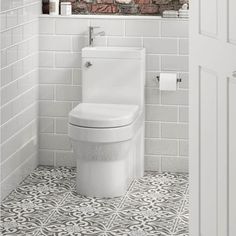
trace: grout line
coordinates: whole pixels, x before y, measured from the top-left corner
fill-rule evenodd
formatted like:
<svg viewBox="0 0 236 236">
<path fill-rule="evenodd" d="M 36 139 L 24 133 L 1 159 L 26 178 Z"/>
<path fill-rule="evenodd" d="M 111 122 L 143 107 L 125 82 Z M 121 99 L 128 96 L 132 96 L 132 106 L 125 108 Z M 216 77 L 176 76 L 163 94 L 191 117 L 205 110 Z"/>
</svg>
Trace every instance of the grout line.
<svg viewBox="0 0 236 236">
<path fill-rule="evenodd" d="M 37 153 L 37 151 L 33 151 L 33 152 L 29 154 L 28 158 L 23 161 L 23 164 L 21 161 L 21 164 L 20 164 L 14 169 L 3 178 L 5 179 L 1 179 L 0 183 L 1 182 L 2 183 L 13 174 L 14 174 L 15 171 L 17 171 L 17 169 L 21 167 Z M 29 141 L 24 144 L 18 149 L 17 150 L 17 151 L 10 156 L 0 164 L 1 167 L 11 158 L 18 152 L 25 147 L 31 142 L 38 137 L 36 136 L 32 136 L 32 139 L 31 137 Z M 18 186 L 21 184 L 16 185 Z"/>
<path fill-rule="evenodd" d="M 135 178 L 130 184 L 128 188 L 128 189 L 125 194 L 121 200 L 120 204 L 118 205 L 117 210 L 118 210 L 122 207 L 126 200 L 130 190 L 132 189 L 135 184 L 136 180 Z M 116 212 L 115 215 L 114 213 L 111 219 L 110 219 L 108 223 L 107 228 L 108 229 L 110 228 L 113 222 L 114 222 L 118 215 Z"/>
<path fill-rule="evenodd" d="M 176 220 L 172 230 L 173 235 L 174 234 L 177 226 L 178 226 L 180 220 L 179 216 L 183 209 L 186 203 L 186 199 L 185 199 L 187 195 L 188 187 L 189 189 L 188 183 L 184 192 L 184 199 L 182 199 L 182 204 L 180 206 L 177 217 L 176 216 Z"/>
<path fill-rule="evenodd" d="M 34 102 L 30 104 L 26 107 L 24 108 L 19 112 L 13 116 L 4 123 L 0 125 L 1 128 L 6 125 L 13 120 L 22 115 L 34 107 L 38 108 L 37 107 L 37 101 L 34 101 Z"/>
<path fill-rule="evenodd" d="M 126 21 L 124 20 L 120 21 L 122 22 L 122 26 L 123 30 L 122 28 L 122 33 L 121 37 L 125 37 L 126 35 Z"/>
<path fill-rule="evenodd" d="M 42 232 L 40 232 L 42 227 L 48 223 L 55 214 L 57 209 L 57 206 L 54 208 L 53 208 L 52 212 L 48 215 L 42 223 L 42 225 L 41 225 L 39 230 L 38 231 L 35 236 L 37 236 L 37 235 Z M 59 205 L 61 205 L 68 196 L 70 193 L 67 193 L 63 199 L 56 204 Z"/>
<path fill-rule="evenodd" d="M 26 22 L 15 25 L 16 26 L 9 27 L 1 31 L 0 32 L 1 33 L 3 33 L 7 31 L 13 30 L 18 27 L 23 26 L 24 26 L 31 23 L 39 21 L 38 20 L 38 18 L 34 18 L 33 20 L 26 21 Z"/>
<path fill-rule="evenodd" d="M 1 179 L 1 184 L 8 178 L 13 175 L 14 175 L 16 171 L 23 167 L 29 160 L 33 158 L 33 156 L 38 152 L 33 152 L 33 153 L 29 155 L 27 159 L 26 159 L 15 168 L 13 172 L 9 173 L 9 175 L 7 175 L 2 181 Z M 18 183 L 16 187 L 6 196 L 5 195 L 4 199 L 1 200 L 3 200 L 9 196 L 10 194 L 11 196 L 12 191 L 13 193 L 15 189 L 16 191 L 16 188 L 20 186 L 22 183 L 27 177 L 27 175 L 25 178 L 20 181 L 20 183 Z M 32 136 L 32 139 L 36 137 L 35 135 L 33 138 Z M 32 171 L 29 174 L 29 176 L 32 172 Z"/>
<path fill-rule="evenodd" d="M 32 120 L 23 127 L 15 132 L 15 134 L 7 139 L 3 142 L 2 141 L 1 146 L 5 145 L 7 142 L 15 137 L 23 131 L 31 126 L 35 125 L 33 124 L 36 123 L 37 119 L 34 119 Z M 7 157 L 7 159 L 12 156 L 15 152 L 14 153 Z M 21 145 L 17 150 L 18 152 L 18 149 L 22 147 Z M 34 137 L 33 135 L 31 138 Z"/>
<path fill-rule="evenodd" d="M 9 101 L 3 105 L 1 106 L 1 110 L 11 103 L 18 100 L 18 99 L 32 90 L 33 90 L 38 86 L 36 85 L 35 85 L 30 88 L 24 91 L 20 94 L 18 95 L 14 98 Z M 7 121 L 4 123 L 0 125 L 2 125 L 6 123 Z"/>
<path fill-rule="evenodd" d="M 145 36 L 133 35 L 127 36 L 129 35 L 125 35 L 121 34 L 123 35 L 104 35 L 111 38 L 135 38 L 152 39 L 171 39 L 175 40 L 182 39 L 187 40 L 190 38 L 186 37 L 181 38 L 175 37 L 169 37 L 165 36 L 167 37 L 159 36 Z M 67 37 L 70 36 L 75 36 L 84 37 L 84 38 L 88 37 L 88 35 L 84 33 L 83 35 L 83 33 L 79 34 L 56 34 L 56 35 L 53 33 L 42 33 L 38 35 L 45 37 L 50 36 L 48 37 L 53 36 L 60 36 L 58 37 L 63 36 Z M 176 56 L 176 53 L 175 54 Z"/>
<path fill-rule="evenodd" d="M 38 52 L 34 52 L 30 54 L 29 54 L 26 56 L 22 58 L 18 59 L 18 53 L 19 49 L 17 49 L 17 60 L 11 63 L 7 64 L 8 65 L 1 68 L 0 69 L 1 70 L 7 69 L 8 67 L 12 66 L 21 61 L 23 62 L 24 60 L 30 57 L 34 56 L 38 54 Z M 12 47 L 16 47 L 20 45 L 13 45 L 15 46 L 11 46 L 7 49 L 2 50 L 2 51 L 6 51 Z M 31 37 L 33 38 L 28 39 L 25 41 L 28 41 L 32 39 L 36 36 Z"/>
<path fill-rule="evenodd" d="M 36 72 L 37 72 L 37 68 L 34 69 L 28 72 L 23 74 L 24 75 L 21 75 L 15 79 L 0 87 L 1 90 L 4 89 L 9 86 L 16 82 L 19 82 L 19 80 L 23 79 L 32 74 Z M 11 101 L 7 101 L 9 102 L 2 104 L 2 106 L 4 106 Z M 38 84 L 33 85 L 35 86 Z"/>
<path fill-rule="evenodd" d="M 20 40 L 17 42 L 11 44 L 3 48 L 1 48 L 1 51 L 7 50 L 13 47 L 18 46 L 22 46 L 22 44 L 27 42 L 28 43 L 32 40 L 34 40 L 38 38 L 38 35 L 35 34 L 35 35 L 25 38 L 24 37 Z M 33 52 L 35 53 L 30 53 L 32 54 L 37 53 L 39 52 Z M 0 32 L 1 35 L 3 33 L 1 32 Z M 13 37 L 13 34 L 10 36 Z M 11 41 L 13 41 L 12 39 Z"/>
<path fill-rule="evenodd" d="M 27 4 L 17 7 L 9 8 L 11 9 L 4 10 L 0 12 L 1 14 L 9 12 L 16 10 L 23 9 L 30 6 L 36 5 L 40 3 L 40 1 L 38 1 L 36 2 Z"/>
<path fill-rule="evenodd" d="M 177 141 L 182 140 L 180 141 L 184 140 L 188 140 L 188 138 L 174 137 L 176 138 L 166 137 L 161 136 L 159 137 L 145 137 L 145 141 L 146 139 L 153 140 L 164 140 Z"/>
</svg>

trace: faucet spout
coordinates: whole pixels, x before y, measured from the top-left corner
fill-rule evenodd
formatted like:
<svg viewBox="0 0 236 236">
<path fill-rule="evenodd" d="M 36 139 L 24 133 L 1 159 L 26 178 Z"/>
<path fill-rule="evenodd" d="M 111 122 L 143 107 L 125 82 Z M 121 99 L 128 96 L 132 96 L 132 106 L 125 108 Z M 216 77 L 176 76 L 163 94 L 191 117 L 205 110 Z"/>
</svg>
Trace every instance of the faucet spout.
<svg viewBox="0 0 236 236">
<path fill-rule="evenodd" d="M 97 36 L 104 36 L 105 34 L 105 32 L 103 31 L 96 33 L 94 33 L 94 29 L 99 28 L 101 27 L 99 27 L 89 26 L 89 46 L 93 46 L 94 38 Z"/>
<path fill-rule="evenodd" d="M 104 31 L 100 31 L 102 32 L 99 32 L 93 35 L 96 36 L 105 36 L 105 32 Z"/>
</svg>

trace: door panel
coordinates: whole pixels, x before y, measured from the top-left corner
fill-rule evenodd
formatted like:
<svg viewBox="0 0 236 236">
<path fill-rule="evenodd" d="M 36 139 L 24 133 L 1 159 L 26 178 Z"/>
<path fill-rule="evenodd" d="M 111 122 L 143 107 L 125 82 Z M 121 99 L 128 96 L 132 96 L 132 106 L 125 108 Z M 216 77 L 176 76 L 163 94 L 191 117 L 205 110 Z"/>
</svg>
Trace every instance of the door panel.
<svg viewBox="0 0 236 236">
<path fill-rule="evenodd" d="M 200 14 L 199 12 L 200 18 L 200 33 L 204 35 L 213 37 L 217 37 L 218 25 L 218 20 L 217 3 L 218 5 L 217 0 L 200 0 Z"/>
<path fill-rule="evenodd" d="M 231 79 L 230 81 L 229 79 L 229 106 L 228 104 L 229 112 L 228 110 L 229 118 L 229 170 L 229 209 L 228 207 L 229 213 L 229 236 L 235 236 L 236 234 L 236 186 L 235 188 L 236 182 L 236 107 L 235 103 L 236 99 L 236 78 L 235 80 Z"/>
<path fill-rule="evenodd" d="M 234 0 L 228 0 L 228 25 L 229 23 L 228 32 L 229 30 L 228 34 L 228 38 L 229 42 L 230 42 L 236 45 L 236 28 L 235 24 L 236 20 L 236 11 L 235 13 L 236 5 L 236 1 Z"/>
<path fill-rule="evenodd" d="M 216 235 L 217 217 L 217 162 L 218 156 L 217 149 L 218 143 L 217 120 L 217 116 L 218 84 L 218 79 L 214 72 L 204 69 L 200 69 L 200 136 L 200 184 L 201 188 L 200 197 L 200 216 L 201 232 L 202 236 Z"/>
<path fill-rule="evenodd" d="M 236 74 L 234 80 L 232 74 L 236 69 L 236 0 L 192 0 L 190 4 L 190 84 L 190 135 L 190 207 L 190 236 L 236 236 L 236 131 Z"/>
</svg>

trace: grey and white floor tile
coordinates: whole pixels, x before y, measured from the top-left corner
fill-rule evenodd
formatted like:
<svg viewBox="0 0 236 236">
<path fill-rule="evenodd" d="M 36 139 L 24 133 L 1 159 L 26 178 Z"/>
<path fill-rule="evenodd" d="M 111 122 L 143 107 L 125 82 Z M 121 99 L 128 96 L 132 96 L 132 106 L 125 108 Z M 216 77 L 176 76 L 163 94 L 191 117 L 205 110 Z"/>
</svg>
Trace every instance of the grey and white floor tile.
<svg viewBox="0 0 236 236">
<path fill-rule="evenodd" d="M 75 185 L 75 180 L 76 172 L 75 168 L 61 167 L 56 168 L 50 167 L 40 166 L 19 185 L 8 197 L 4 199 L 1 205 L 1 221 L 0 231 L 2 235 L 51 236 L 75 235 L 82 236 L 188 236 L 188 175 L 183 173 L 166 173 L 147 172 L 143 178 L 137 179 L 132 182 L 124 196 L 115 198 L 102 199 L 82 196 L 76 193 Z"/>
</svg>

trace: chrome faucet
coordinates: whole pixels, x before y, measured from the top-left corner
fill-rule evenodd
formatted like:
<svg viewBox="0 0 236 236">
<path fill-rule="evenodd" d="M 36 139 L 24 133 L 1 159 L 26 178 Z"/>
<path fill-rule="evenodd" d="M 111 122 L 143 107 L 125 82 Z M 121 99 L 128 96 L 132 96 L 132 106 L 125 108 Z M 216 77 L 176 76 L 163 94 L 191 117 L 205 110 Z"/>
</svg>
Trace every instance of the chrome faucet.
<svg viewBox="0 0 236 236">
<path fill-rule="evenodd" d="M 101 27 L 89 26 L 89 46 L 93 46 L 94 38 L 99 35 L 100 36 L 104 36 L 105 34 L 105 32 L 103 31 L 96 33 L 94 33 L 94 29 L 99 28 Z"/>
</svg>

